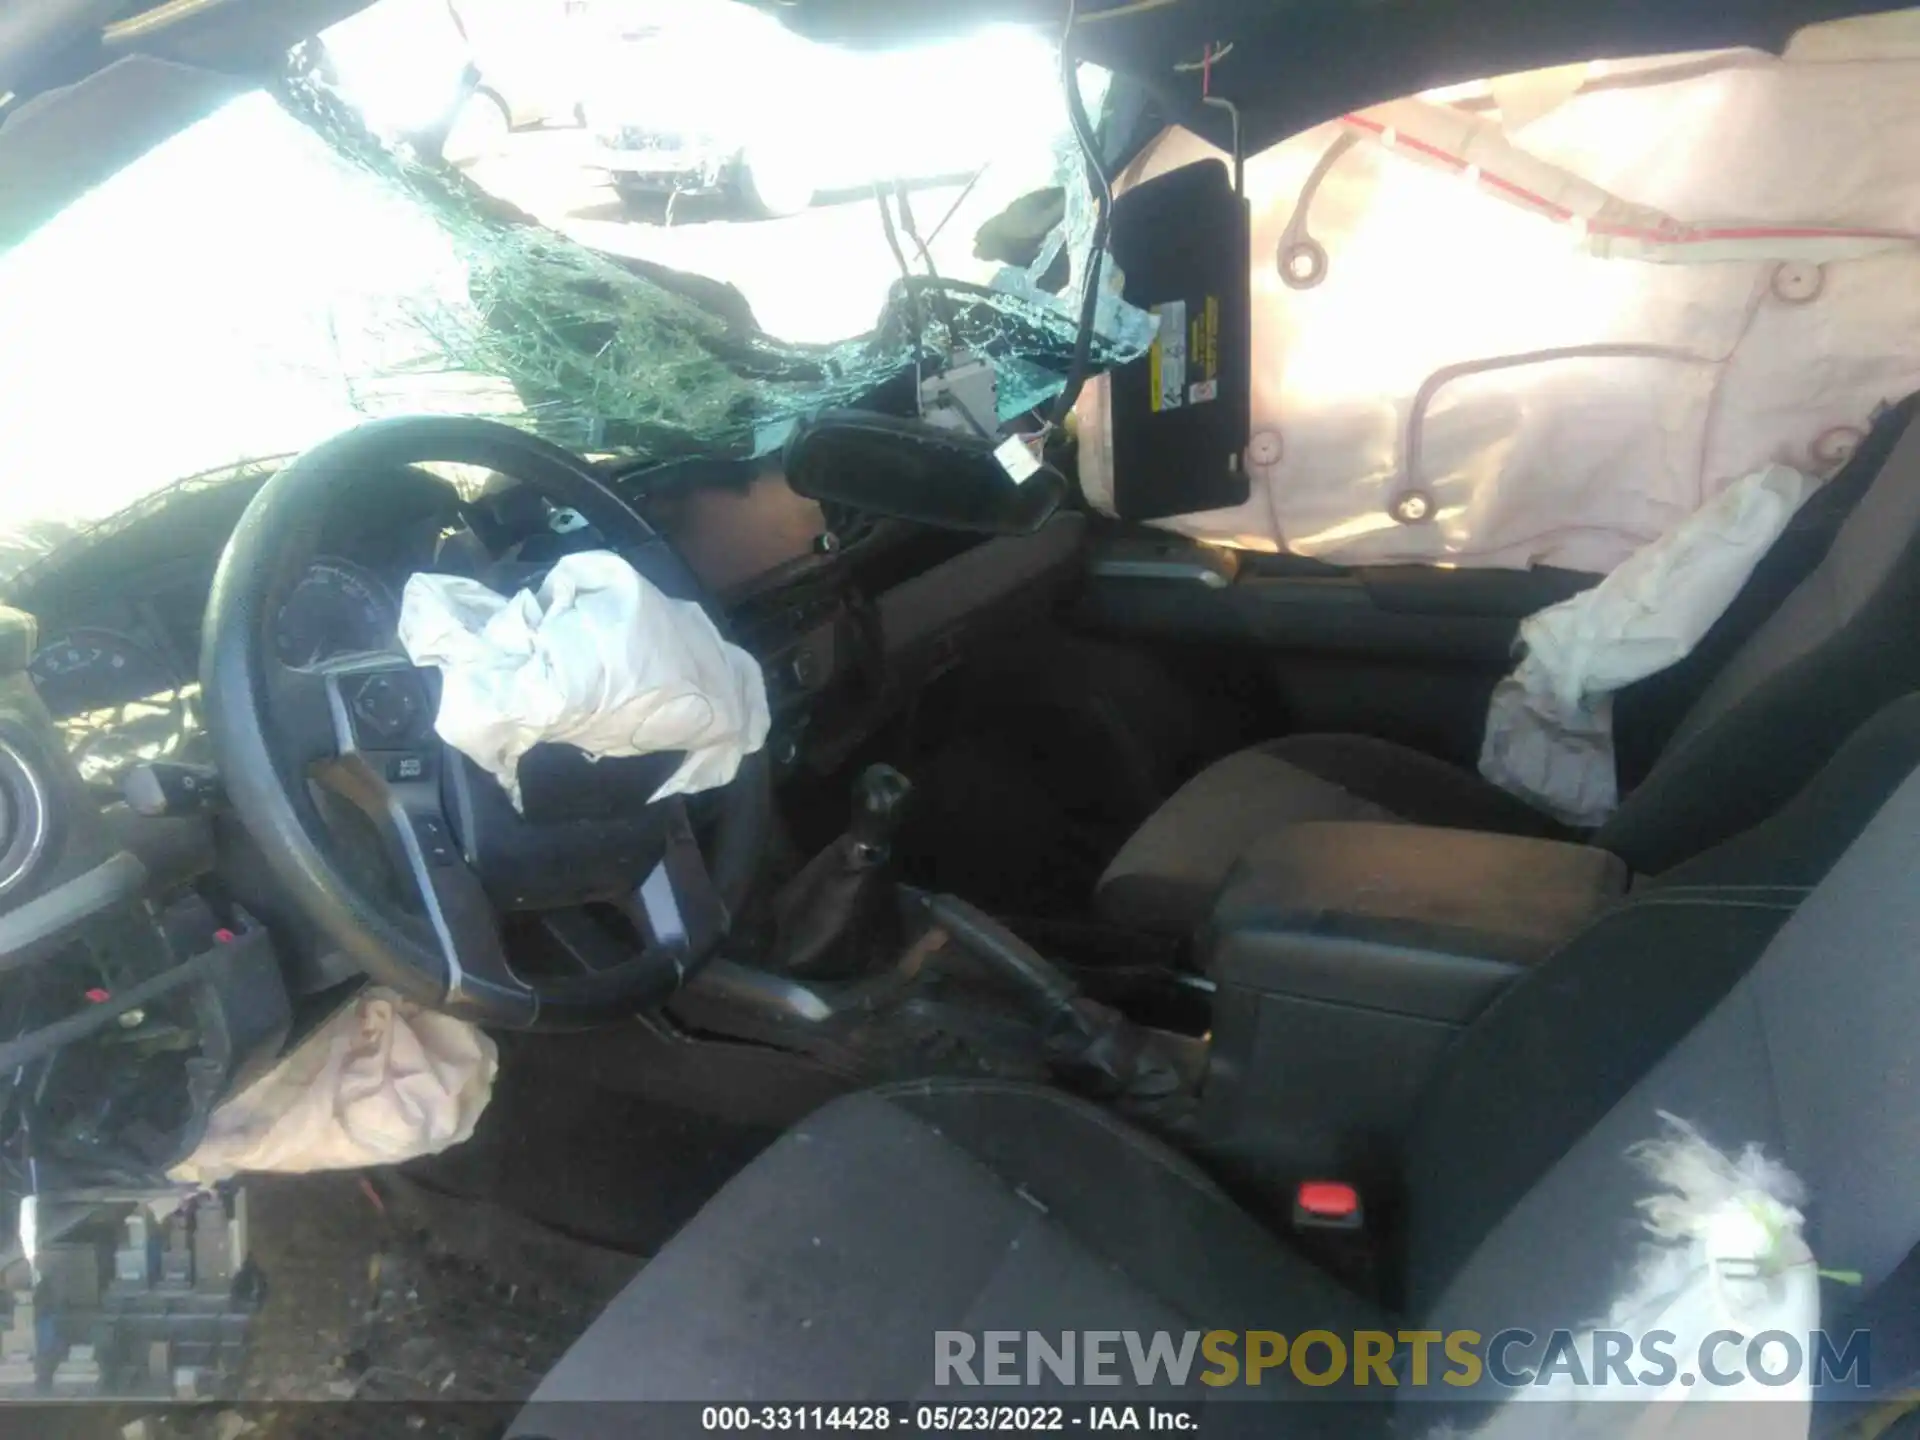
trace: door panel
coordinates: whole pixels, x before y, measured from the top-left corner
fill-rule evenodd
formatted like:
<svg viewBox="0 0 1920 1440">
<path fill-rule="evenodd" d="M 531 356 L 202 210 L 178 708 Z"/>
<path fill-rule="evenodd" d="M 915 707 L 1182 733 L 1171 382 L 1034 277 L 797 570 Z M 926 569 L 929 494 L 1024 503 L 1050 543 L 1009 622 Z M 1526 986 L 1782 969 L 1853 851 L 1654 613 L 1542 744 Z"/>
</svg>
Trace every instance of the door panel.
<svg viewBox="0 0 1920 1440">
<path fill-rule="evenodd" d="M 1122 528 L 1100 536 L 1090 548 L 1088 580 L 1074 617 L 1083 628 L 1160 650 L 1190 673 L 1195 664 L 1260 674 L 1264 685 L 1244 728 L 1266 736 L 1327 731 L 1375 734 L 1466 765 L 1477 758 L 1488 698 L 1495 682 L 1510 670 L 1520 619 L 1595 583 L 1598 577 L 1560 570 L 1502 571 L 1403 566 L 1346 569 L 1303 558 L 1228 552 L 1164 534 Z"/>
</svg>

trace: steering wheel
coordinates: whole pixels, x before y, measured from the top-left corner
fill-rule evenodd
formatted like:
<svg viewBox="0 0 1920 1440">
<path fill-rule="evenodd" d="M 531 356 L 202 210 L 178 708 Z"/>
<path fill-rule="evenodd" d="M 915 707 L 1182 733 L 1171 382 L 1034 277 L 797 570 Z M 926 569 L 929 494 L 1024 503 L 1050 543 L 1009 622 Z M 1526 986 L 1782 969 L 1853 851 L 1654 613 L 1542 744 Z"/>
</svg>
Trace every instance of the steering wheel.
<svg viewBox="0 0 1920 1440">
<path fill-rule="evenodd" d="M 231 805 L 296 905 L 367 974 L 431 1008 L 507 1029 L 572 1028 L 624 1018 L 665 998 L 716 950 L 752 882 L 771 827 L 770 772 L 763 750 L 747 757 L 733 782 L 700 802 L 716 806 L 708 866 L 685 804 L 677 796 L 592 823 L 533 823 L 516 814 L 497 782 L 432 734 L 434 680 L 397 654 L 353 655 L 294 668 L 276 657 L 271 627 L 311 560 L 344 477 L 434 461 L 486 467 L 579 514 L 617 551 L 632 556 L 665 543 L 580 457 L 505 424 L 457 416 L 374 421 L 326 441 L 281 468 L 255 495 L 229 538 L 215 574 L 202 631 L 201 678 L 207 722 Z M 644 948 L 602 968 L 534 978 L 516 973 L 503 943 L 499 912 L 526 898 L 500 867 L 538 855 L 543 876 L 580 876 L 581 894 L 543 894 L 540 909 L 612 898 L 629 901 Z M 371 817 L 405 883 L 397 889 L 340 862 L 336 829 L 325 820 L 315 786 Z M 625 895 L 609 896 L 604 885 L 609 855 L 623 868 Z"/>
</svg>

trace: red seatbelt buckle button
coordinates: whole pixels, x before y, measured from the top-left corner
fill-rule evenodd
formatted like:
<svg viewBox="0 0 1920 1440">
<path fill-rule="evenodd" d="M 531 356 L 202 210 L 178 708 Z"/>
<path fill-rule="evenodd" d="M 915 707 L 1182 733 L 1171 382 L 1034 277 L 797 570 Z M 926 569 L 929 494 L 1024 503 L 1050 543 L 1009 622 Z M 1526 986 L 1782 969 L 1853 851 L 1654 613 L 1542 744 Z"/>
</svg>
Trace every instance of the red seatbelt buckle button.
<svg viewBox="0 0 1920 1440">
<path fill-rule="evenodd" d="M 1351 1230 L 1360 1228 L 1363 1222 L 1363 1209 L 1359 1195 L 1354 1187 L 1343 1182 L 1320 1180 L 1308 1180 L 1300 1183 L 1296 1191 L 1293 1214 L 1294 1225 L 1298 1228 L 1314 1228 Z"/>
</svg>

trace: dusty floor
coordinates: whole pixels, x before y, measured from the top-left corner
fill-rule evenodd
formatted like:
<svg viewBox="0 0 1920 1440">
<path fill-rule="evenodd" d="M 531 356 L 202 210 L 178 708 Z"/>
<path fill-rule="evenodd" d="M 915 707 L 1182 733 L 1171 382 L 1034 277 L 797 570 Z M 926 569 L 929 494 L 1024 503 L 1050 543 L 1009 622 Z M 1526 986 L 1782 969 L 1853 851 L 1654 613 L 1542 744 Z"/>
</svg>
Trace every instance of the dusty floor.
<svg viewBox="0 0 1920 1440">
<path fill-rule="evenodd" d="M 397 1171 L 253 1177 L 248 1181 L 251 1258 L 263 1276 L 263 1302 L 252 1328 L 238 1396 L 199 1409 L 101 1406 L 78 1431 L 33 1431 L 34 1440 L 64 1440 L 68 1433 L 107 1440 L 496 1440 L 552 1364 L 644 1263 L 720 1185 L 792 1121 L 845 1085 L 768 1051 L 711 1055 L 700 1047 L 650 1048 L 646 1036 L 613 1030 L 561 1037 L 521 1036 L 506 1041 L 501 1082 L 472 1140 Z M 685 1109 L 692 1098 L 724 1102 L 725 1114 Z M 12 1436 L 0 1414 L 0 1440 Z"/>
<path fill-rule="evenodd" d="M 251 1185 L 253 1253 L 267 1286 L 238 1400 L 196 1411 L 169 1410 L 136 1421 L 129 1440 L 380 1440 L 486 1440 L 499 1435 L 544 1372 L 644 1262 L 637 1258 L 569 1240 L 497 1207 L 437 1195 L 392 1174 L 257 1178 Z"/>
</svg>

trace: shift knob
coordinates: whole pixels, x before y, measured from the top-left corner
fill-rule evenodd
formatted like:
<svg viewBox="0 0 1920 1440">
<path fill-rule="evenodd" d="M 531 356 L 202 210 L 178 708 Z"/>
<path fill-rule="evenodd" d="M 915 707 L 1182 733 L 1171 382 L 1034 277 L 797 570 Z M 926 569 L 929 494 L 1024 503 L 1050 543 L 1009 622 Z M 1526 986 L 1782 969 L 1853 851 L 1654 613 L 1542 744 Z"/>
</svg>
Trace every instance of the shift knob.
<svg viewBox="0 0 1920 1440">
<path fill-rule="evenodd" d="M 886 859 L 904 818 L 913 787 L 906 776 L 892 767 L 876 763 L 863 770 L 855 782 L 849 835 L 855 857 L 867 864 L 880 863 Z"/>
<path fill-rule="evenodd" d="M 852 816 L 847 831 L 828 844 L 774 897 L 774 909 L 778 931 L 773 967 L 785 973 L 829 978 L 851 974 L 863 964 L 879 932 L 886 931 L 891 889 L 885 867 L 913 786 L 903 774 L 878 763 L 863 770 L 853 786 Z"/>
</svg>

